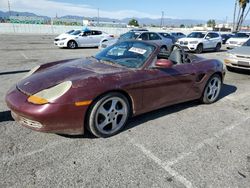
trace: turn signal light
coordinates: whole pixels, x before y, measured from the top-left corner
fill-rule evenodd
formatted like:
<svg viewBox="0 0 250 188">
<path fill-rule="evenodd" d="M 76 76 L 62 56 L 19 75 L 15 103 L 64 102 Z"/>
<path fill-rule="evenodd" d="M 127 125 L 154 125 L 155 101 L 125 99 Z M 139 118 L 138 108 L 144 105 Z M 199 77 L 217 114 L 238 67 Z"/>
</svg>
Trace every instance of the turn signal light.
<svg viewBox="0 0 250 188">
<path fill-rule="evenodd" d="M 49 103 L 48 102 L 46 99 L 33 95 L 28 98 L 28 102 L 35 104 L 39 104 L 40 105 Z"/>
</svg>

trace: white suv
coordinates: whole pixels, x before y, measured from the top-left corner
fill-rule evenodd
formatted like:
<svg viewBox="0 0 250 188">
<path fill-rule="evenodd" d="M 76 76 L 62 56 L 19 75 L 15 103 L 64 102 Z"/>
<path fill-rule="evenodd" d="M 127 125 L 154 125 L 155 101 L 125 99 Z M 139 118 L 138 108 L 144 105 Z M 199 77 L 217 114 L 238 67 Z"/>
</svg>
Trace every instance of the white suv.
<svg viewBox="0 0 250 188">
<path fill-rule="evenodd" d="M 194 51 L 197 53 L 201 53 L 206 50 L 211 50 L 219 51 L 222 45 L 222 39 L 220 34 L 215 32 L 205 32 L 207 33 L 201 32 L 191 32 L 187 37 L 179 39 L 176 43 L 184 48 L 184 50 L 193 51 Z"/>
</svg>

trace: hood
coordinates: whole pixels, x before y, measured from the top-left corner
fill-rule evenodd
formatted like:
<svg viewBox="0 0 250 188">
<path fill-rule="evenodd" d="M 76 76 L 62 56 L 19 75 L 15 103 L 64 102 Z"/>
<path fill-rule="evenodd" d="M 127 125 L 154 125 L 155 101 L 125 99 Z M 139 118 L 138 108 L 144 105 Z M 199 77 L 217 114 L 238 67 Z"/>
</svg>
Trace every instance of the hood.
<svg viewBox="0 0 250 188">
<path fill-rule="evenodd" d="M 227 41 L 227 42 L 234 41 L 241 43 L 239 42 L 245 42 L 250 38 L 229 38 Z"/>
<path fill-rule="evenodd" d="M 203 39 L 204 38 L 180 38 L 182 39 L 178 39 L 178 41 L 187 42 L 195 41 L 199 41 Z"/>
<path fill-rule="evenodd" d="M 61 34 L 55 38 L 58 39 L 67 38 L 69 35 L 70 34 L 64 33 L 62 34 Z"/>
<path fill-rule="evenodd" d="M 239 55 L 244 56 L 250 57 L 250 46 L 243 46 L 236 48 L 230 51 L 231 54 Z"/>
<path fill-rule="evenodd" d="M 125 68 L 117 67 L 99 62 L 93 58 L 84 59 L 79 59 L 67 61 L 68 60 L 62 61 L 58 64 L 52 64 L 51 62 L 52 66 L 47 66 L 50 64 L 45 64 L 38 69 L 35 73 L 17 83 L 17 88 L 24 93 L 28 95 L 32 95 L 38 92 L 48 88 L 52 87 L 61 83 L 65 81 L 72 81 L 74 87 L 74 81 L 85 80 L 92 78 L 98 78 L 108 74 L 114 74 L 128 70 Z"/>
</svg>

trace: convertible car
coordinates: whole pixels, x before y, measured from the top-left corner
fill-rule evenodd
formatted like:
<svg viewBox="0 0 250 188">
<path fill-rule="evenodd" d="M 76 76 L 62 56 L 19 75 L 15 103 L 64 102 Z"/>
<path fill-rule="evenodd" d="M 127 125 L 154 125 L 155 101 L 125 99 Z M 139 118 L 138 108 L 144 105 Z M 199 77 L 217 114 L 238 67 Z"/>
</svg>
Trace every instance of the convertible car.
<svg viewBox="0 0 250 188">
<path fill-rule="evenodd" d="M 213 59 L 206 59 L 190 54 L 186 54 L 180 46 L 176 45 L 169 51 L 162 50 L 160 46 L 151 42 L 137 41 L 124 41 L 115 44 L 105 49 L 94 56 L 80 59 L 72 59 L 49 63 L 37 67 L 30 71 L 26 77 L 21 80 L 9 90 L 6 96 L 6 102 L 12 113 L 14 119 L 24 126 L 37 131 L 64 134 L 83 134 L 86 128 L 93 134 L 98 137 L 109 137 L 119 132 L 126 124 L 129 117 L 134 116 L 170 105 L 198 99 L 207 104 L 215 102 L 218 98 L 222 85 L 225 73 L 223 65 L 220 61 Z"/>
</svg>

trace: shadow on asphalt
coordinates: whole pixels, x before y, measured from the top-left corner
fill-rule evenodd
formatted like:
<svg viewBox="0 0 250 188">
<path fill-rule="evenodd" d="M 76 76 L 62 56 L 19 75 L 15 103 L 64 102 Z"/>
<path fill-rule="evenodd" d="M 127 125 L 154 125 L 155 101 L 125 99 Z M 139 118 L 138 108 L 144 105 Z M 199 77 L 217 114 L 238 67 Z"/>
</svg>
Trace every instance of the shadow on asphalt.
<svg viewBox="0 0 250 188">
<path fill-rule="evenodd" d="M 174 113 L 179 112 L 188 108 L 197 106 L 201 104 L 199 100 L 193 100 L 195 101 L 191 101 L 174 105 L 160 109 L 149 112 L 135 117 L 131 118 L 121 132 L 127 131 L 148 121 L 151 121 L 170 114 Z M 237 87 L 236 87 L 232 85 L 224 84 L 221 91 L 219 98 L 219 100 L 223 99 L 224 97 L 228 96 L 237 91 Z M 71 135 L 59 135 L 68 138 L 76 139 L 83 138 L 88 138 L 92 139 L 97 138 L 90 133 L 90 132 L 85 129 L 85 134 L 83 135 L 69 136 Z"/>
<path fill-rule="evenodd" d="M 230 68 L 230 70 L 227 69 L 229 72 L 241 74 L 248 75 L 250 75 L 250 70 L 246 70 L 240 69 Z"/>
<path fill-rule="evenodd" d="M 224 84 L 223 83 L 223 87 L 222 87 L 220 95 L 218 100 L 219 100 L 236 92 L 237 91 L 237 87 L 232 85 Z"/>
<path fill-rule="evenodd" d="M 14 121 L 14 120 L 11 115 L 11 111 L 2 111 L 4 112 L 0 112 L 0 122 L 13 121 Z"/>
</svg>

